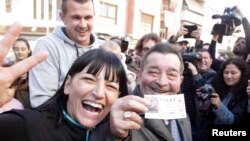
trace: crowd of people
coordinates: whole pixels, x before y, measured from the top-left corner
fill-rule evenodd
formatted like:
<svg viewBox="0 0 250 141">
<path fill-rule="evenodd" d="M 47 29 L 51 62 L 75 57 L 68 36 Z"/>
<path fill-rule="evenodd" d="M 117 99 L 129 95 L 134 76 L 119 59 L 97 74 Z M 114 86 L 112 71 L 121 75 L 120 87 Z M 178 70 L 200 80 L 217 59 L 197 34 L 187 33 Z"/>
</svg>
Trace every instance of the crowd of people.
<svg viewBox="0 0 250 141">
<path fill-rule="evenodd" d="M 94 24 L 94 4 L 92 0 L 63 0 L 61 5 L 62 11 L 59 16 L 65 25 L 56 27 L 52 33 L 38 39 L 33 51 L 26 39 L 18 37 L 21 31 L 21 26 L 18 22 L 11 26 L 0 43 L 0 114 L 0 140 L 17 141 L 21 140 L 30 141 L 44 140 L 77 141 L 95 141 L 99 140 L 114 141 L 120 140 L 127 141 L 201 141 L 208 140 L 208 127 L 212 125 L 225 125 L 249 127 L 250 111 L 250 71 L 248 60 L 250 49 L 249 41 L 250 25 L 238 7 L 233 8 L 240 17 L 244 28 L 245 36 L 236 40 L 233 50 L 234 57 L 222 60 L 215 57 L 216 44 L 219 38 L 218 34 L 214 33 L 210 43 L 203 43 L 200 37 L 201 32 L 199 28 L 189 33 L 196 41 L 194 50 L 198 56 L 183 56 L 189 45 L 188 41 L 179 39 L 190 32 L 183 24 L 176 34 L 170 37 L 166 43 L 155 33 L 148 33 L 141 37 L 134 48 L 128 51 L 124 50 L 122 38 L 112 38 L 108 40 L 98 39 L 93 32 Z M 149 119 L 144 116 L 152 103 L 143 96 L 148 95 L 184 95 L 187 117 L 172 119 Z M 12 46 L 15 56 L 15 61 L 4 63 L 5 56 Z"/>
</svg>

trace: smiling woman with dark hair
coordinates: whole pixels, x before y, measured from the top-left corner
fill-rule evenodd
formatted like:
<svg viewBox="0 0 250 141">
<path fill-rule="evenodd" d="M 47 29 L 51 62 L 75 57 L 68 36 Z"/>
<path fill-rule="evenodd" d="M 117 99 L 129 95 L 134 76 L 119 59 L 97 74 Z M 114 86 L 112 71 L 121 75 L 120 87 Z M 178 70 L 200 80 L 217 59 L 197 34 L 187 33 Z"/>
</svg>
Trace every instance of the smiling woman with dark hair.
<svg viewBox="0 0 250 141">
<path fill-rule="evenodd" d="M 93 137 L 104 141 L 104 137 L 99 134 L 107 135 L 106 132 L 109 132 L 107 122 L 108 124 L 108 116 L 112 105 L 117 98 L 122 97 L 128 94 L 127 87 L 127 81 L 125 72 L 121 62 L 113 53 L 107 52 L 99 49 L 95 49 L 87 52 L 76 60 L 68 72 L 62 85 L 53 97 L 42 105 L 34 109 L 20 111 L 16 110 L 10 111 L 0 115 L 0 136 L 1 140 L 13 140 L 11 141 L 19 140 L 34 141 L 41 140 L 52 141 L 56 140 L 65 141 L 78 141 L 82 140 L 89 141 L 94 140 Z"/>
<path fill-rule="evenodd" d="M 229 127 L 237 126 L 243 124 L 245 111 L 246 113 L 248 99 L 246 89 L 248 85 L 248 81 L 250 74 L 249 69 L 245 61 L 241 58 L 234 58 L 230 59 L 223 63 L 218 73 L 216 74 L 211 83 L 215 91 L 210 94 L 208 101 L 209 105 L 205 112 L 201 115 L 200 115 L 203 121 L 202 124 L 204 124 L 199 135 L 200 135 L 200 139 L 206 141 L 208 133 L 207 130 L 207 125 L 230 125 Z"/>
</svg>

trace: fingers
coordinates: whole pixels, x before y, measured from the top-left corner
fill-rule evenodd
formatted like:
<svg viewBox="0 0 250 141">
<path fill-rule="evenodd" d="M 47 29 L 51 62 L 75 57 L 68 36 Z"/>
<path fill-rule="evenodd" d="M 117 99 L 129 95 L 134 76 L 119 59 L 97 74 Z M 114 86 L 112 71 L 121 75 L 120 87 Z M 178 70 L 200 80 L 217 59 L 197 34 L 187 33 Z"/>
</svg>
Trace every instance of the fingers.
<svg viewBox="0 0 250 141">
<path fill-rule="evenodd" d="M 201 93 L 200 90 L 200 88 L 199 88 L 197 89 L 196 90 L 196 95 L 199 97 Z"/>
<path fill-rule="evenodd" d="M 177 33 L 177 37 L 179 37 L 183 35 L 188 34 L 188 29 L 182 26 L 178 31 Z"/>
<path fill-rule="evenodd" d="M 112 126 L 112 122 L 110 122 L 111 131 L 112 135 L 116 136 L 118 138 L 122 139 L 127 137 L 130 130 L 135 129 L 135 130 L 140 129 L 140 125 L 130 120 L 126 121 L 121 122 L 121 124 L 116 124 L 119 126 Z"/>
<path fill-rule="evenodd" d="M 6 33 L 0 43 L 0 65 L 2 65 L 3 61 L 9 50 L 12 46 L 16 39 L 20 33 L 22 29 L 22 26 L 18 23 L 17 22 L 11 25 Z"/>
<path fill-rule="evenodd" d="M 111 114 L 110 118 L 110 125 L 112 134 L 119 138 L 123 138 L 122 139 L 128 136 L 129 129 L 130 130 L 136 129 L 140 129 L 140 128 L 143 121 L 141 117 L 135 112 L 126 111 L 124 112 L 113 114 Z"/>
<path fill-rule="evenodd" d="M 119 109 L 125 111 L 134 111 L 138 113 L 143 113 L 149 110 L 148 109 L 147 107 L 150 105 L 150 102 L 147 100 L 138 96 L 133 95 L 129 95 L 129 96 L 124 97 L 118 101 L 119 103 Z"/>
<path fill-rule="evenodd" d="M 22 75 L 30 70 L 30 69 L 44 60 L 48 57 L 48 53 L 45 51 L 41 52 L 39 54 L 33 55 L 32 56 L 25 59 L 8 68 L 10 73 L 12 74 L 12 78 L 11 78 L 13 81 Z"/>
<path fill-rule="evenodd" d="M 112 104 L 110 115 L 110 125 L 112 133 L 116 136 L 120 138 L 124 138 L 128 136 L 128 134 L 129 130 L 134 129 L 139 129 L 143 121 L 139 114 L 148 111 L 148 108 L 147 108 L 150 103 L 150 102 L 143 98 L 137 96 L 131 95 L 117 99 L 113 105 Z"/>
<path fill-rule="evenodd" d="M 220 99 L 219 95 L 216 93 L 212 93 L 210 97 L 210 100 L 211 104 L 212 104 L 216 107 L 218 108 L 221 102 Z"/>
<path fill-rule="evenodd" d="M 123 119 L 126 121 L 132 121 L 136 123 L 137 125 L 138 123 L 138 127 L 136 124 L 135 127 L 136 125 L 138 129 L 141 123 L 142 125 L 143 121 L 139 115 L 140 114 L 135 113 L 137 112 L 129 111 L 125 111 L 123 114 Z"/>
<path fill-rule="evenodd" d="M 200 31 L 198 30 L 196 30 L 191 33 L 192 36 L 197 38 L 200 37 Z"/>
</svg>

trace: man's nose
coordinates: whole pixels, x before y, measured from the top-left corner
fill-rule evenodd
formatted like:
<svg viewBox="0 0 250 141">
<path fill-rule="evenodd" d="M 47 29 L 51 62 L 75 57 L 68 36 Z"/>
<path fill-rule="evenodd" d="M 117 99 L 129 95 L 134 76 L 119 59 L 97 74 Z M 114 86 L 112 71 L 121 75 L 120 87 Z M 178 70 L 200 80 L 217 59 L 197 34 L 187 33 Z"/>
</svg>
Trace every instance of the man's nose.
<svg viewBox="0 0 250 141">
<path fill-rule="evenodd" d="M 85 19 L 81 19 L 80 22 L 79 26 L 84 28 L 85 27 L 87 26 L 87 23 Z"/>
<path fill-rule="evenodd" d="M 158 84 L 162 86 L 168 84 L 168 78 L 166 74 L 162 73 L 161 76 L 160 74 L 156 81 L 157 83 Z"/>
</svg>

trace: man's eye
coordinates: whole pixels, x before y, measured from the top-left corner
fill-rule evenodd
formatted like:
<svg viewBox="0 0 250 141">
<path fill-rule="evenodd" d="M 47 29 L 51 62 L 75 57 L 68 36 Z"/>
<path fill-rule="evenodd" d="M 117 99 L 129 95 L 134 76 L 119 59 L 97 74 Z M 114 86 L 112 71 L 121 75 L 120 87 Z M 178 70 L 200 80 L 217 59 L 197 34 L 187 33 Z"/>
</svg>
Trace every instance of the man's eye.
<svg viewBox="0 0 250 141">
<path fill-rule="evenodd" d="M 170 73 L 169 76 L 176 76 L 178 75 L 174 73 Z"/>
<path fill-rule="evenodd" d="M 170 73 L 167 75 L 171 78 L 175 78 L 178 77 L 178 73 Z"/>
<path fill-rule="evenodd" d="M 72 16 L 72 19 L 77 20 L 81 19 L 81 17 L 79 16 Z"/>
<path fill-rule="evenodd" d="M 152 71 L 151 71 L 148 73 L 154 76 L 158 75 L 158 72 Z"/>
</svg>

